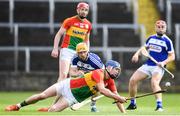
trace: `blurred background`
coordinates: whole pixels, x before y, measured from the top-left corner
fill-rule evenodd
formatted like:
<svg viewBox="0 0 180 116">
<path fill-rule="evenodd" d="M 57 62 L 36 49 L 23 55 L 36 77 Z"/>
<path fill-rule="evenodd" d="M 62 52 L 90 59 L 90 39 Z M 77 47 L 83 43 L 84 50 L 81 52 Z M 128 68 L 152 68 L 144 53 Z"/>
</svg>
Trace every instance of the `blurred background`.
<svg viewBox="0 0 180 116">
<path fill-rule="evenodd" d="M 165 83 L 168 80 L 172 85 L 169 92 L 180 92 L 180 52 L 179 54 L 180 48 L 180 0 L 0 0 L 0 91 L 36 91 L 43 90 L 57 81 L 58 77 L 58 59 L 51 58 L 51 49 L 52 51 L 54 37 L 61 24 L 65 18 L 76 15 L 76 5 L 82 1 L 89 3 L 90 7 L 90 10 L 88 18 L 93 24 L 93 28 L 90 39 L 91 47 L 91 52 L 94 52 L 98 54 L 104 62 L 109 59 L 117 60 L 121 63 L 122 69 L 122 73 L 119 79 L 116 81 L 119 91 L 127 92 L 129 79 L 132 74 L 143 62 L 143 57 L 140 62 L 135 64 L 131 63 L 131 58 L 133 54 L 140 46 L 144 44 L 148 36 L 155 33 L 154 28 L 154 24 L 157 20 L 161 19 L 166 21 L 168 26 L 167 34 L 171 39 L 173 41 L 176 55 L 176 61 L 169 64 L 167 68 L 175 74 L 175 79 L 171 79 L 166 73 L 161 83 L 163 88 Z M 140 85 L 139 89 L 141 92 L 146 91 L 151 91 L 149 80 L 144 80 Z"/>
</svg>

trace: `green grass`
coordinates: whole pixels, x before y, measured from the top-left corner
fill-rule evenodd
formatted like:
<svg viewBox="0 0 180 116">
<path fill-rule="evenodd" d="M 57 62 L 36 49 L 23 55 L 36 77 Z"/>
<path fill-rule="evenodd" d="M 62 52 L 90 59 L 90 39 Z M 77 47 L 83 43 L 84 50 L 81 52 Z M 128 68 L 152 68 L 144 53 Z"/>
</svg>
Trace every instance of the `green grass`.
<svg viewBox="0 0 180 116">
<path fill-rule="evenodd" d="M 45 115 L 49 116 L 54 115 L 63 115 L 67 116 L 69 115 L 73 116 L 86 115 L 102 115 L 106 116 L 117 115 L 122 115 L 119 111 L 116 106 L 112 104 L 113 100 L 110 99 L 105 97 L 97 101 L 97 106 L 100 111 L 101 112 L 96 113 L 92 113 L 91 114 L 89 105 L 83 107 L 77 111 L 73 111 L 69 109 L 67 109 L 61 112 L 50 113 L 46 112 L 38 112 L 36 111 L 37 109 L 42 107 L 46 107 L 51 104 L 52 100 L 53 101 L 52 97 L 51 99 L 44 100 L 32 105 L 30 105 L 21 109 L 20 111 L 16 112 L 5 112 L 4 110 L 5 106 L 12 104 L 16 104 L 16 103 L 20 102 L 31 95 L 35 93 L 36 92 L 0 92 L 0 115 L 7 115 L 5 116 L 12 115 L 31 115 L 35 116 Z M 150 96 L 142 98 L 137 99 L 137 101 L 138 109 L 134 111 L 127 111 L 127 113 L 123 115 L 180 115 L 180 94 L 169 94 L 165 93 L 167 94 L 163 94 L 163 101 L 164 111 L 162 112 L 156 112 L 154 111 L 155 107 L 155 100 L 154 96 Z M 129 100 L 128 103 L 124 104 L 126 108 L 129 103 Z M 128 96 L 125 93 L 121 95 Z"/>
</svg>

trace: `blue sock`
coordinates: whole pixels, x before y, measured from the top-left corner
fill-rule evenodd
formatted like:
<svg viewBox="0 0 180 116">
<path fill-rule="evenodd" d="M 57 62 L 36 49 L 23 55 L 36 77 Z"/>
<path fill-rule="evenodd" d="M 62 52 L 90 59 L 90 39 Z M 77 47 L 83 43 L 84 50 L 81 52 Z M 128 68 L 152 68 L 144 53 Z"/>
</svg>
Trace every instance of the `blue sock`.
<svg viewBox="0 0 180 116">
<path fill-rule="evenodd" d="M 136 105 L 136 99 L 131 99 L 131 104 Z"/>
<path fill-rule="evenodd" d="M 158 108 L 162 108 L 162 101 L 157 100 L 156 103 Z"/>
</svg>

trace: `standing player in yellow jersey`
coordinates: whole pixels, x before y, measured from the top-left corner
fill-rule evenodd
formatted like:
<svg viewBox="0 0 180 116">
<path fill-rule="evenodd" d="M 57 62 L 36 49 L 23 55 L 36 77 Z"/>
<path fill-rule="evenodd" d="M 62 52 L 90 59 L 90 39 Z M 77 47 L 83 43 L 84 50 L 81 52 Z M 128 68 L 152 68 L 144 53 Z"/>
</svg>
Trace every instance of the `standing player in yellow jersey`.
<svg viewBox="0 0 180 116">
<path fill-rule="evenodd" d="M 126 112 L 123 104 L 122 103 L 126 102 L 126 98 L 119 95 L 118 94 L 115 84 L 114 79 L 118 78 L 119 75 L 121 71 L 120 64 L 117 62 L 112 60 L 108 60 L 105 66 L 107 68 L 103 69 L 98 69 L 85 74 L 81 77 L 77 78 L 69 78 L 59 82 L 46 89 L 46 90 L 41 93 L 33 95 L 22 102 L 15 105 L 11 105 L 6 107 L 5 110 L 8 111 L 17 111 L 22 107 L 32 104 L 44 99 L 54 96 L 58 95 L 61 96 L 57 103 L 50 107 L 48 111 L 51 112 L 63 111 L 63 110 L 76 103 L 84 101 L 86 99 L 91 96 L 97 94 L 95 93 L 100 92 L 101 94 L 120 102 L 117 102 L 117 106 L 122 113 Z"/>
<path fill-rule="evenodd" d="M 51 56 L 55 58 L 58 58 L 59 55 L 59 74 L 58 81 L 60 81 L 66 79 L 68 74 L 71 61 L 71 60 L 76 53 L 76 45 L 81 42 L 85 42 L 88 46 L 89 48 L 89 37 L 92 26 L 91 24 L 86 18 L 88 14 L 89 10 L 89 6 L 87 3 L 81 2 L 77 5 L 77 15 L 69 18 L 66 18 L 62 24 L 62 25 L 58 31 L 54 39 L 54 44 L 53 49 L 51 53 Z M 60 53 L 59 51 L 59 47 L 60 39 L 63 38 L 63 40 L 61 46 Z M 41 108 L 37 110 L 40 111 L 45 111 L 49 109 L 47 108 Z M 57 96 L 54 103 L 55 103 L 58 101 L 59 97 Z"/>
<path fill-rule="evenodd" d="M 57 58 L 59 55 L 59 76 L 58 81 L 62 80 L 66 78 L 69 70 L 70 63 L 72 58 L 76 53 L 76 45 L 81 42 L 85 42 L 88 46 L 89 48 L 89 37 L 92 26 L 91 24 L 86 18 L 88 14 L 89 10 L 89 6 L 87 3 L 81 2 L 77 5 L 77 15 L 69 18 L 65 19 L 61 27 L 57 33 L 54 39 L 54 44 L 53 49 L 51 55 L 52 57 Z M 63 40 L 61 45 L 60 56 L 59 53 L 59 43 L 62 36 L 63 36 Z"/>
</svg>

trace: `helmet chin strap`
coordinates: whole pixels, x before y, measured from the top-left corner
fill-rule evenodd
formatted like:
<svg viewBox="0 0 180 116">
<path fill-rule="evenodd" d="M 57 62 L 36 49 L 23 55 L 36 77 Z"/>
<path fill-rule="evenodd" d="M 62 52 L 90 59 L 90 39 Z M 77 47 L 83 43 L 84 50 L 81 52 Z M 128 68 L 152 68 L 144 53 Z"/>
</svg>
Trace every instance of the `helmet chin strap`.
<svg viewBox="0 0 180 116">
<path fill-rule="evenodd" d="M 110 78 L 114 79 L 118 78 L 117 77 L 109 73 L 109 72 L 105 67 L 105 69 L 110 77 Z"/>
</svg>

